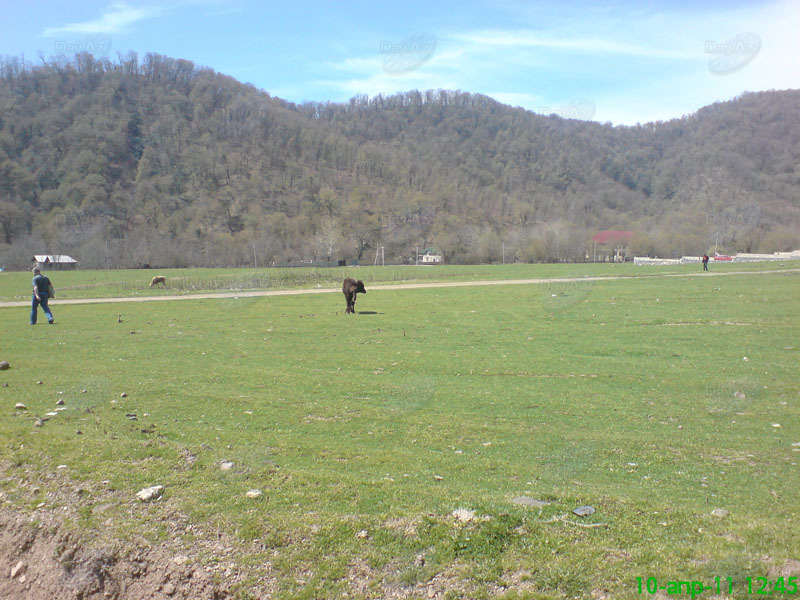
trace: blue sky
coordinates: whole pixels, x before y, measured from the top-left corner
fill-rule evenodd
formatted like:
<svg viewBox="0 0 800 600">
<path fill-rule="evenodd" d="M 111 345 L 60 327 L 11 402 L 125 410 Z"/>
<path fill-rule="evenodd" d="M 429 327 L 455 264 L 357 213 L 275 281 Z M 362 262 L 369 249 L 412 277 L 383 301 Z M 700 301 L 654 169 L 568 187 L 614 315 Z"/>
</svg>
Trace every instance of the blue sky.
<svg viewBox="0 0 800 600">
<path fill-rule="evenodd" d="M 357 94 L 376 95 L 416 89 L 452 89 L 485 94 L 505 103 L 538 112 L 626 125 L 680 117 L 715 101 L 728 100 L 746 91 L 800 88 L 800 2 L 793 0 L 766 1 L 714 0 L 692 2 L 684 0 L 526 2 L 511 0 L 324 2 L 311 1 L 190 0 L 45 2 L 33 0 L 26 2 L 4 2 L 0 24 L 0 55 L 23 56 L 29 62 L 83 48 L 116 62 L 119 52 L 158 53 L 194 61 L 290 101 L 344 101 Z"/>
</svg>

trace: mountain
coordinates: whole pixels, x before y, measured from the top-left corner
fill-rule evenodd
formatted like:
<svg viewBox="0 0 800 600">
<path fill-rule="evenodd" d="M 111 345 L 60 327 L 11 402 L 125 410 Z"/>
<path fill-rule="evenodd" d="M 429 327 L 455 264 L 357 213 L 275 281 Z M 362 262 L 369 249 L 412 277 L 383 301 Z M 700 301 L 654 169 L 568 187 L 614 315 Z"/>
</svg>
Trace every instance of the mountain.
<svg viewBox="0 0 800 600">
<path fill-rule="evenodd" d="M 545 116 L 503 105 L 485 96 L 454 91 L 413 91 L 386 97 L 356 97 L 345 103 L 292 104 L 188 61 L 152 54 L 129 53 L 113 63 L 80 53 L 71 61 L 60 56 L 32 67 L 19 58 L 0 58 L 0 265 L 27 266 L 33 253 L 71 254 L 84 266 L 223 266 L 305 259 L 370 259 L 377 246 L 384 246 L 387 260 L 408 260 L 416 247 L 437 246 L 449 262 L 492 262 L 501 258 L 531 261 L 584 260 L 588 240 L 600 229 L 634 230 L 634 252 L 663 256 L 703 253 L 716 246 L 721 251 L 773 251 L 800 247 L 800 90 L 747 93 L 731 101 L 714 104 L 681 119 L 626 127 Z"/>
</svg>

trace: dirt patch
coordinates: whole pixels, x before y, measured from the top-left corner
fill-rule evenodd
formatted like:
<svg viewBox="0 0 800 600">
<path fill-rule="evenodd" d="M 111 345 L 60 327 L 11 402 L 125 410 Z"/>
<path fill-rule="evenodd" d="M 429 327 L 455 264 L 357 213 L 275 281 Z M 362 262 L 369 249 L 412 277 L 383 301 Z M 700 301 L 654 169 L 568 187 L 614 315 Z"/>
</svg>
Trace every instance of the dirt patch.
<svg viewBox="0 0 800 600">
<path fill-rule="evenodd" d="M 191 563 L 186 556 L 176 555 L 164 549 L 125 547 L 118 544 L 112 547 L 94 547 L 90 541 L 73 532 L 66 531 L 55 514 L 45 515 L 37 513 L 35 519 L 0 510 L 0 598 L 34 600 L 98 600 L 102 599 L 137 600 L 158 600 L 172 598 L 224 599 L 230 596 L 226 583 L 218 583 L 213 570 Z"/>
</svg>

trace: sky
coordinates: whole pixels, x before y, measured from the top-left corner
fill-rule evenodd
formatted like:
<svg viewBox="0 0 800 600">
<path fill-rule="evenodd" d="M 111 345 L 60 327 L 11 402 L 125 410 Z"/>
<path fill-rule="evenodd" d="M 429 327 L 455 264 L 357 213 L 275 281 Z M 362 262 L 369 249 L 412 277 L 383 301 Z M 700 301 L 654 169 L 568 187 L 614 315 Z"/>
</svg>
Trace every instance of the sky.
<svg viewBox="0 0 800 600">
<path fill-rule="evenodd" d="M 76 2 L 0 0 L 0 56 L 23 56 L 28 63 L 85 50 L 114 62 L 132 50 L 141 57 L 150 52 L 193 61 L 289 101 L 343 102 L 356 95 L 386 95 L 409 90 L 446 89 L 485 94 L 501 102 L 544 114 L 628 125 L 679 118 L 714 102 L 729 100 L 747 91 L 800 89 L 800 1 L 702 0 L 584 1 L 452 0 L 348 1 L 155 0 L 146 2 L 85 0 Z"/>
</svg>

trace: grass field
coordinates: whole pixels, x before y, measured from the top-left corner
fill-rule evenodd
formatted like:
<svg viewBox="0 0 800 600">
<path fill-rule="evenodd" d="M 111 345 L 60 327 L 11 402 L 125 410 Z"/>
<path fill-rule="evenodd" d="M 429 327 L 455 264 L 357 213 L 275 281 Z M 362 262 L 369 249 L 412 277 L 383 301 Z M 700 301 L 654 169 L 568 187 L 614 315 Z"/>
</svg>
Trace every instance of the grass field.
<svg viewBox="0 0 800 600">
<path fill-rule="evenodd" d="M 697 274 L 700 269 L 699 263 L 664 267 L 636 266 L 632 264 L 575 264 L 531 265 L 527 264 L 470 266 L 446 265 L 433 267 L 405 266 L 371 267 L 270 269 L 216 269 L 212 268 L 149 270 L 65 271 L 45 272 L 52 278 L 59 299 L 160 296 L 177 294 L 188 295 L 197 293 L 285 289 L 299 289 L 319 287 L 340 289 L 343 278 L 350 276 L 363 280 L 366 285 L 420 282 L 476 281 L 596 276 L 643 277 L 671 274 Z M 27 272 L 0 272 L 0 302 L 30 300 L 31 274 Z M 710 265 L 712 272 L 752 271 L 758 272 L 800 267 L 799 261 L 788 261 L 784 263 L 773 262 L 751 263 L 723 263 Z M 165 275 L 168 280 L 168 287 L 149 288 L 153 275 Z"/>
<path fill-rule="evenodd" d="M 97 545 L 113 540 L 166 545 L 202 564 L 235 563 L 241 575 L 235 593 L 246 599 L 265 589 L 282 598 L 398 597 L 641 598 L 635 578 L 732 583 L 732 597 L 748 597 L 746 580 L 777 573 L 800 558 L 797 492 L 800 481 L 800 276 L 797 272 L 704 277 L 656 277 L 697 271 L 697 267 L 563 266 L 453 267 L 446 269 L 359 269 L 354 273 L 369 284 L 427 277 L 443 280 L 622 274 L 631 278 L 607 281 L 465 288 L 375 290 L 359 297 L 356 316 L 344 316 L 342 294 L 60 306 L 53 302 L 57 325 L 29 327 L 26 308 L 0 308 L 0 359 L 12 363 L 0 376 L 1 493 L 7 508 L 25 512 L 57 508 L 69 486 L 80 491 L 69 527 L 94 535 Z M 150 271 L 59 274 L 52 277 L 62 297 L 146 294 Z M 0 276 L 0 299 L 24 299 L 29 273 Z M 206 290 L 226 278 L 243 290 L 241 273 L 203 271 Z M 335 285 L 345 271 L 335 271 L 281 286 Z M 146 504 L 135 500 L 137 490 L 157 484 L 165 486 L 161 500 Z M 54 410 L 60 398 L 66 408 L 37 428 L 33 421 Z M 548 504 L 532 508 L 512 501 L 522 495 Z M 570 511 L 585 504 L 595 513 L 581 518 Z M 724 265 L 728 271 L 752 266 Z"/>
</svg>

